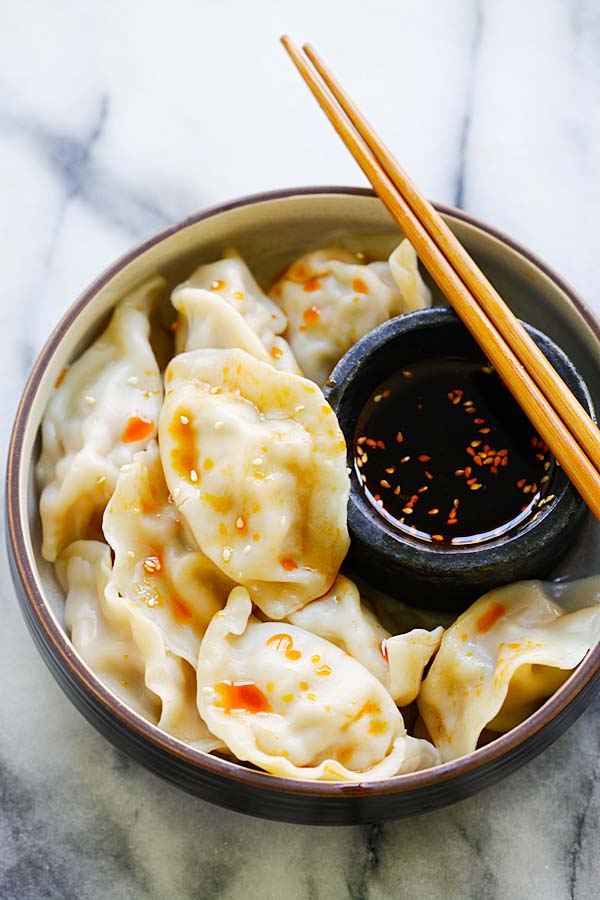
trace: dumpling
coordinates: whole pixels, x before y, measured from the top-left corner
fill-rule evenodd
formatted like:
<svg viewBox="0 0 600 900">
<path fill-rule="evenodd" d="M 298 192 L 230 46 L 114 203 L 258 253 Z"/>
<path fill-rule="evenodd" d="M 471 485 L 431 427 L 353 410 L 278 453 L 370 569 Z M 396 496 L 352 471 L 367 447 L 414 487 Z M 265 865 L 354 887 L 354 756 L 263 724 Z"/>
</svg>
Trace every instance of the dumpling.
<svg viewBox="0 0 600 900">
<path fill-rule="evenodd" d="M 334 643 L 368 669 L 386 688 L 399 706 L 408 705 L 416 699 L 420 687 L 424 669 L 440 645 L 444 628 L 439 627 L 430 632 L 420 628 L 414 629 L 408 633 L 392 636 L 381 625 L 371 609 L 361 598 L 358 588 L 349 578 L 339 575 L 329 592 L 323 597 L 312 602 L 288 617 L 291 623 Z"/>
<path fill-rule="evenodd" d="M 517 583 L 488 593 L 474 604 L 445 632 L 440 648 L 422 685 L 418 700 L 419 711 L 434 742 L 439 749 L 443 760 L 455 759 L 474 750 L 483 728 L 500 731 L 507 730 L 525 718 L 566 679 L 600 637 L 600 581 L 587 578 L 584 591 L 576 582 L 572 589 L 560 588 L 561 607 L 552 597 L 554 586 L 535 581 Z M 573 611 L 566 612 L 571 602 Z"/>
<path fill-rule="evenodd" d="M 296 358 L 305 375 L 320 384 L 324 384 L 335 365 L 348 349 L 365 334 L 386 320 L 401 313 L 429 306 L 431 302 L 430 292 L 421 279 L 415 251 L 407 240 L 403 240 L 390 257 L 389 262 L 358 263 L 356 256 L 343 249 L 323 249 L 306 254 L 290 266 L 270 291 L 271 297 L 279 303 L 288 317 L 289 325 L 286 335 Z"/>
<path fill-rule="evenodd" d="M 109 620 L 104 612 L 106 608 L 105 593 L 111 574 L 110 547 L 98 541 L 77 541 L 61 554 L 56 563 L 57 576 L 66 594 L 65 620 L 73 645 L 83 659 L 102 682 L 125 703 L 145 718 L 156 723 L 160 717 L 161 706 L 159 698 L 145 686 L 145 663 L 133 640 L 127 614 L 115 615 Z"/>
<path fill-rule="evenodd" d="M 121 469 L 114 493 L 105 511 L 103 528 L 106 539 L 115 553 L 111 581 L 116 591 L 158 626 L 168 649 L 195 667 L 201 639 L 213 615 L 223 607 L 233 583 L 200 551 L 186 531 L 177 509 L 170 498 L 164 478 L 157 444 L 153 440 L 147 449 L 135 455 L 132 462 Z"/>
<path fill-rule="evenodd" d="M 401 714 L 383 686 L 365 668 L 333 644 L 295 626 L 273 622 L 260 622 L 251 616 L 251 599 L 246 589 L 234 588 L 224 610 L 214 616 L 202 644 L 198 662 L 198 707 L 209 728 L 220 737 L 239 760 L 246 760 L 275 775 L 301 779 L 355 781 L 371 781 L 434 765 L 440 757 L 430 743 L 407 736 Z"/>
<path fill-rule="evenodd" d="M 92 670 L 116 696 L 145 718 L 173 736 L 207 752 L 222 747 L 221 741 L 213 736 L 199 716 L 195 702 L 196 682 L 194 668 L 167 649 L 157 626 L 119 596 L 111 583 L 110 550 L 106 545 L 95 541 L 77 541 L 62 553 L 56 564 L 57 575 L 66 593 L 66 621 L 74 647 Z"/>
<path fill-rule="evenodd" d="M 208 305 L 206 298 L 201 295 L 207 292 L 224 301 L 239 315 L 258 338 L 267 358 L 277 369 L 302 374 L 287 341 L 281 336 L 287 326 L 287 318 L 283 311 L 264 294 L 241 257 L 233 250 L 227 250 L 223 259 L 198 267 L 189 278 L 173 291 L 172 303 L 180 313 L 176 338 L 177 353 L 210 347 L 216 349 L 239 346 L 259 358 L 263 358 L 248 345 L 252 343 L 234 317 L 226 315 L 224 311 Z M 203 320 L 206 315 L 218 317 L 216 323 L 207 323 Z"/>
<path fill-rule="evenodd" d="M 195 288 L 185 288 L 177 291 L 173 298 L 173 302 L 179 314 L 175 346 L 176 354 L 202 349 L 241 349 L 263 362 L 274 365 L 275 361 L 267 352 L 259 337 L 236 310 L 221 297 L 203 289 Z"/>
<path fill-rule="evenodd" d="M 253 599 L 268 617 L 280 619 L 329 590 L 349 546 L 346 515 L 349 486 L 344 439 L 333 411 L 315 384 L 295 375 L 280 372 L 240 350 L 203 350 L 177 356 L 167 369 L 167 394 L 160 417 L 159 440 L 163 467 L 171 495 L 202 551 L 230 578 L 247 587 Z"/>
<path fill-rule="evenodd" d="M 101 519 L 106 504 L 114 489 L 119 468 L 126 463 L 156 435 L 163 394 L 160 372 L 149 342 L 150 329 L 149 315 L 165 287 L 165 279 L 157 276 L 146 281 L 117 306 L 106 330 L 61 376 L 49 401 L 42 423 L 42 451 L 37 467 L 37 477 L 41 490 L 40 509 L 43 531 L 42 553 L 47 560 L 54 561 L 61 550 L 79 538 L 101 537 Z"/>
</svg>

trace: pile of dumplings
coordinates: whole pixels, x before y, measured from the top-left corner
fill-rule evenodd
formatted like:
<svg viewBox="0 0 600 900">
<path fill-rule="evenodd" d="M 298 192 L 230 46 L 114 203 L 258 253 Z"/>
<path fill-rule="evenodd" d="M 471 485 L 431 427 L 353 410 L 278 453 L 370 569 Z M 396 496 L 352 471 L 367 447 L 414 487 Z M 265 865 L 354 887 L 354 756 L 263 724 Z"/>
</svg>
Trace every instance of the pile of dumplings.
<svg viewBox="0 0 600 900">
<path fill-rule="evenodd" d="M 404 239 L 386 261 L 366 262 L 363 254 L 337 248 L 312 251 L 291 264 L 266 295 L 234 250 L 195 271 L 172 291 L 174 345 L 165 353 L 165 333 L 158 324 L 170 300 L 166 281 L 158 275 L 144 282 L 118 303 L 106 331 L 60 376 L 43 418 L 41 455 L 37 467 L 44 557 L 53 563 L 65 596 L 65 623 L 77 653 L 120 702 L 184 743 L 288 778 L 363 782 L 428 768 L 475 750 L 481 740 L 514 727 L 556 689 L 600 637 L 600 585 L 594 578 L 557 587 L 529 581 L 485 595 L 450 626 L 399 628 L 393 616 L 376 609 L 340 569 L 349 547 L 346 514 L 349 485 L 345 440 L 321 389 L 336 362 L 362 336 L 387 319 L 431 304 L 412 246 Z"/>
</svg>

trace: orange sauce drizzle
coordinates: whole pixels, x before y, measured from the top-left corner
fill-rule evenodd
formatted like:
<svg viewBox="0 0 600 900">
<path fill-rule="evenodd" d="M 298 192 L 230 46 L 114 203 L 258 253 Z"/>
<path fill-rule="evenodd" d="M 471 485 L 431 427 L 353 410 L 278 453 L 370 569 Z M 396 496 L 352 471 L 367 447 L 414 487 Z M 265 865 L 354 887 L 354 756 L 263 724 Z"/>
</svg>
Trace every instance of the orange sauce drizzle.
<svg viewBox="0 0 600 900">
<path fill-rule="evenodd" d="M 318 278 L 311 278 L 304 284 L 303 289 L 306 292 L 314 292 L 320 288 L 320 283 Z"/>
<path fill-rule="evenodd" d="M 287 571 L 293 571 L 298 568 L 298 564 L 292 559 L 288 557 L 283 557 L 280 561 L 282 567 Z"/>
<path fill-rule="evenodd" d="M 289 634 L 283 633 L 282 633 L 271 636 L 266 642 L 266 646 L 273 646 L 276 651 L 285 653 L 287 659 L 294 661 L 301 658 L 301 652 L 293 649 L 293 639 Z"/>
<path fill-rule="evenodd" d="M 213 685 L 219 699 L 215 704 L 218 708 L 224 709 L 226 713 L 234 713 L 247 712 L 251 713 L 268 712 L 272 709 L 267 698 L 254 682 L 248 681 L 234 682 L 224 681 Z"/>
<path fill-rule="evenodd" d="M 56 379 L 54 387 L 58 389 L 64 380 L 65 377 L 67 373 L 67 368 L 64 368 L 60 373 Z"/>
<path fill-rule="evenodd" d="M 180 410 L 175 416 L 169 427 L 169 433 L 176 446 L 171 450 L 171 458 L 174 469 L 177 475 L 191 482 L 190 472 L 197 471 L 197 481 L 201 480 L 196 468 L 196 457 L 193 431 L 191 425 L 192 418 L 189 412 Z M 181 418 L 188 419 L 187 425 L 181 422 Z"/>
<path fill-rule="evenodd" d="M 353 282 L 353 290 L 357 293 L 361 293 L 365 294 L 368 293 L 368 289 L 364 281 L 360 278 L 356 278 Z"/>
<path fill-rule="evenodd" d="M 312 306 L 304 311 L 303 315 L 303 319 L 307 326 L 311 326 L 315 324 L 319 319 L 320 315 L 320 310 L 316 306 Z M 306 290 L 306 285 L 304 289 Z"/>
<path fill-rule="evenodd" d="M 134 443 L 148 438 L 152 433 L 154 429 L 154 423 L 149 418 L 139 416 L 129 418 L 121 438 L 123 443 Z"/>
<path fill-rule="evenodd" d="M 369 733 L 375 735 L 383 734 L 386 730 L 388 726 L 387 722 L 383 720 L 379 719 L 372 719 L 369 725 Z"/>
<path fill-rule="evenodd" d="M 271 352 L 272 357 L 277 360 L 282 358 L 283 354 L 283 352 L 279 347 L 273 346 L 275 347 L 272 347 L 270 352 Z"/>
<path fill-rule="evenodd" d="M 231 496 L 223 495 L 218 495 L 210 493 L 203 494 L 203 499 L 211 505 L 215 512 L 222 514 L 226 514 L 231 511 L 233 504 L 233 500 Z"/>
<path fill-rule="evenodd" d="M 316 671 L 317 676 L 328 676 L 333 672 L 330 666 L 326 664 L 322 664 Z"/>
<path fill-rule="evenodd" d="M 507 611 L 504 605 L 500 603 L 494 603 L 478 618 L 475 624 L 476 630 L 480 633 L 486 633 L 502 616 Z"/>
<path fill-rule="evenodd" d="M 224 281 L 220 279 L 215 279 L 217 280 L 212 281 L 210 285 L 210 289 L 214 291 L 218 291 L 223 289 L 226 285 L 225 281 Z"/>
<path fill-rule="evenodd" d="M 182 624 L 188 623 L 193 616 L 192 612 L 189 608 L 178 596 L 171 596 L 171 610 L 174 618 L 177 623 Z"/>
</svg>

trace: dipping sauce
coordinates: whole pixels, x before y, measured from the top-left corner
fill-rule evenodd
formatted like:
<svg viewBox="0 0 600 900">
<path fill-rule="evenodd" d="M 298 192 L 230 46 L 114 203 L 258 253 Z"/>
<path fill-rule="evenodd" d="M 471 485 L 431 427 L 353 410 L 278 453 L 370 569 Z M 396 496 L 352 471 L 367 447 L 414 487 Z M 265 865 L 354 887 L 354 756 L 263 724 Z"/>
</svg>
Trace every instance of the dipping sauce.
<svg viewBox="0 0 600 900">
<path fill-rule="evenodd" d="M 552 455 L 493 368 L 484 361 L 455 357 L 440 357 L 415 362 L 380 385 L 367 402 L 358 421 L 354 444 L 354 465 L 365 496 L 383 518 L 397 530 L 427 542 L 460 545 L 478 543 L 504 535 L 526 522 L 544 505 L 555 499 L 548 491 L 555 464 Z"/>
</svg>

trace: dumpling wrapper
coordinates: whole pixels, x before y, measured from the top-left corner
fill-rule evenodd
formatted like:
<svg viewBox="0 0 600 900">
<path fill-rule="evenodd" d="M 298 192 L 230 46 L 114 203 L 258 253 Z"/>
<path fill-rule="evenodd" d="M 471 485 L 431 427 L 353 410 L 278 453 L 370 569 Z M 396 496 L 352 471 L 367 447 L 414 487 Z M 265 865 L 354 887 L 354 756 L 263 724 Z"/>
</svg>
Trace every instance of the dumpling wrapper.
<svg viewBox="0 0 600 900">
<path fill-rule="evenodd" d="M 427 728 L 444 761 L 457 758 L 474 750 L 484 727 L 499 731 L 508 730 L 533 712 L 541 701 L 554 692 L 600 638 L 600 579 L 586 579 L 571 586 L 546 585 L 538 581 L 521 582 L 492 591 L 477 601 L 445 632 L 440 648 L 422 685 L 418 700 L 419 710 Z M 560 597 L 563 607 L 554 601 L 553 596 Z"/>
<path fill-rule="evenodd" d="M 281 336 L 287 327 L 287 316 L 260 288 L 246 264 L 235 250 L 225 250 L 224 258 L 215 262 L 199 266 L 186 281 L 175 288 L 172 295 L 172 303 L 180 314 L 176 338 L 176 353 L 208 348 L 216 349 L 238 347 L 261 359 L 260 347 L 268 361 L 280 370 L 302 374 L 287 341 Z M 223 301 L 239 316 L 258 339 L 258 344 L 251 340 L 234 317 L 208 304 L 204 292 Z M 206 323 L 206 315 L 216 320 Z"/>
<path fill-rule="evenodd" d="M 239 760 L 253 763 L 273 775 L 301 779 L 362 782 L 376 780 L 434 765 L 440 757 L 430 743 L 407 736 L 400 712 L 380 682 L 352 658 L 331 643 L 293 625 L 273 622 L 260 622 L 252 617 L 249 592 L 239 586 L 233 590 L 224 610 L 216 614 L 205 635 L 198 660 L 198 709 L 212 731 L 219 736 Z"/>
<path fill-rule="evenodd" d="M 273 287 L 270 293 L 287 315 L 289 323 L 286 335 L 296 358 L 305 375 L 321 385 L 325 383 L 332 370 L 347 350 L 369 331 L 395 315 L 430 306 L 432 296 L 420 277 L 415 250 L 406 239 L 391 254 L 388 262 L 373 262 L 366 265 L 357 261 L 356 255 L 340 248 L 323 249 L 306 254 L 291 265 Z"/>
<path fill-rule="evenodd" d="M 232 580 L 247 587 L 254 601 L 269 618 L 280 619 L 329 590 L 349 546 L 346 516 L 349 480 L 346 468 L 346 447 L 334 413 L 316 385 L 298 376 L 278 371 L 239 350 L 203 350 L 177 356 L 167 369 L 167 394 L 159 422 L 160 451 L 167 484 L 178 508 L 202 551 Z"/>
<path fill-rule="evenodd" d="M 326 596 L 312 602 L 288 617 L 290 622 L 335 644 L 359 662 L 384 685 L 399 706 L 407 706 L 415 700 L 419 691 L 425 667 L 439 647 L 444 630 L 441 626 L 431 631 L 419 628 L 414 629 L 407 633 L 393 636 L 381 625 L 369 605 L 362 600 L 358 588 L 349 578 L 339 575 Z"/>
<path fill-rule="evenodd" d="M 156 442 L 152 441 L 148 448 L 135 455 L 131 463 L 121 469 L 115 491 L 108 504 L 103 521 L 104 534 L 114 553 L 111 582 L 117 592 L 159 627 L 168 650 L 195 667 L 202 637 L 213 615 L 223 607 L 233 584 L 199 549 L 186 531 L 177 509 L 169 497 Z"/>
<path fill-rule="evenodd" d="M 160 629 L 139 611 L 117 594 L 111 582 L 110 550 L 107 545 L 94 541 L 77 541 L 65 550 L 57 560 L 56 571 L 66 595 L 66 622 L 74 647 L 96 676 L 124 703 L 164 731 L 196 748 L 207 752 L 223 748 L 222 742 L 211 734 L 199 715 L 195 702 L 196 684 L 194 668 L 166 648 Z"/>
<path fill-rule="evenodd" d="M 156 435 L 163 390 L 159 368 L 150 345 L 150 315 L 166 284 L 163 278 L 157 276 L 145 282 L 117 305 L 106 330 L 64 373 L 51 396 L 42 423 L 42 450 L 36 472 L 41 491 L 40 510 L 43 532 L 42 552 L 45 559 L 53 562 L 62 549 L 80 538 L 101 537 L 101 518 L 106 504 L 114 489 L 120 467 L 125 464 Z"/>
</svg>

